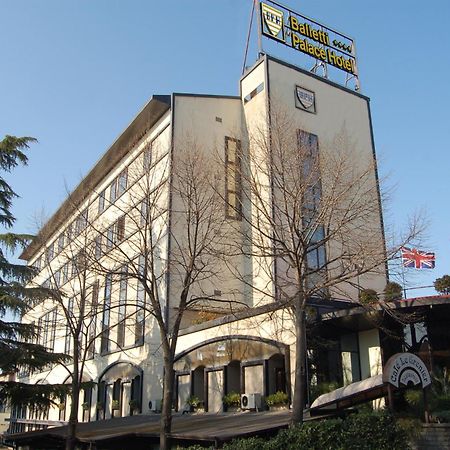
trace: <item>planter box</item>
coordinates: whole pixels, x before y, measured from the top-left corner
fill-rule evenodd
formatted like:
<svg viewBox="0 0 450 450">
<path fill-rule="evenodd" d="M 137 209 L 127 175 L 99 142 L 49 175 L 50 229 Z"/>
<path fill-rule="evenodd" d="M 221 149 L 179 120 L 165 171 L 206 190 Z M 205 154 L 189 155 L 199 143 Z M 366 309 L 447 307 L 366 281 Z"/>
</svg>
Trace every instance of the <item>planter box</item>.
<svg viewBox="0 0 450 450">
<path fill-rule="evenodd" d="M 227 412 L 240 412 L 241 410 L 242 409 L 238 406 L 227 406 L 226 409 Z"/>
<path fill-rule="evenodd" d="M 289 408 L 289 406 L 287 405 L 272 405 L 274 406 L 270 406 L 269 409 L 271 411 L 277 411 L 288 410 Z"/>
</svg>

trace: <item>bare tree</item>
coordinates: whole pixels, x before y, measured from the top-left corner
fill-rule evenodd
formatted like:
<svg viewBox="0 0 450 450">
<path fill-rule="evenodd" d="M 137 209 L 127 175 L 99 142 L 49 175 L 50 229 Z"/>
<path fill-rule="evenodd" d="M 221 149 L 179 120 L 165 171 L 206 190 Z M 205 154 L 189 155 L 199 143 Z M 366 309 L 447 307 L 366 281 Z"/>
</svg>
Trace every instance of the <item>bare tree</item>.
<svg viewBox="0 0 450 450">
<path fill-rule="evenodd" d="M 159 341 L 163 362 L 163 387 L 160 442 L 161 449 L 169 448 L 168 438 L 172 422 L 172 406 L 174 402 L 174 361 L 178 337 L 186 313 L 201 305 L 209 308 L 214 301 L 207 294 L 211 281 L 219 276 L 218 258 L 223 242 L 225 218 L 223 204 L 218 194 L 217 186 L 221 181 L 215 169 L 208 163 L 204 150 L 192 139 L 186 137 L 177 147 L 171 159 L 157 148 L 150 148 L 143 155 L 140 164 L 128 168 L 128 189 L 123 202 L 115 202 L 117 220 L 113 227 L 96 223 L 90 225 L 97 234 L 95 241 L 106 247 L 101 258 L 97 256 L 90 261 L 91 270 L 106 276 L 125 277 L 130 282 L 135 280 L 137 292 L 135 306 L 128 298 L 127 305 L 133 309 L 137 325 L 144 322 L 144 315 L 153 318 L 155 329 L 159 330 Z M 124 304 L 116 317 L 118 323 L 124 323 Z"/>
<path fill-rule="evenodd" d="M 64 353 L 70 357 L 69 362 L 60 362 L 67 374 L 65 389 L 61 389 L 61 395 L 65 396 L 59 400 L 65 405 L 67 397 L 71 399 L 69 412 L 68 429 L 66 440 L 66 449 L 74 449 L 76 444 L 76 429 L 78 421 L 80 392 L 84 389 L 91 389 L 93 384 L 85 383 L 85 371 L 86 361 L 94 357 L 94 350 L 95 340 L 98 335 L 96 328 L 99 285 L 94 273 L 90 270 L 87 263 L 91 257 L 89 253 L 95 251 L 92 242 L 91 232 L 88 227 L 88 209 L 79 212 L 74 220 L 58 237 L 55 241 L 46 248 L 40 259 L 39 266 L 45 268 L 46 278 L 42 285 L 46 291 L 43 307 L 37 307 L 28 315 L 27 320 L 33 320 L 39 323 L 43 319 L 37 317 L 43 311 L 48 311 L 45 316 L 52 315 L 42 326 L 45 336 L 54 335 L 51 339 L 53 347 L 55 342 L 64 343 Z M 56 257 L 57 263 L 53 261 Z"/>
<path fill-rule="evenodd" d="M 237 249 L 253 260 L 253 277 L 249 278 L 245 273 L 235 273 L 241 280 L 250 285 L 261 301 L 275 301 L 291 313 L 294 325 L 296 356 L 294 373 L 293 408 L 292 419 L 294 423 L 302 423 L 305 400 L 305 312 L 308 300 L 315 297 L 357 300 L 361 286 L 375 286 L 386 280 L 387 262 L 394 257 L 399 247 L 417 236 L 421 227 L 416 222 L 396 246 L 386 248 L 381 215 L 381 203 L 376 164 L 371 149 L 360 149 L 344 129 L 330 142 L 319 143 L 316 135 L 300 130 L 301 126 L 286 112 L 272 103 L 270 115 L 270 127 L 257 127 L 257 120 L 249 130 L 248 150 L 243 152 L 239 176 L 241 185 L 242 199 L 239 206 L 245 226 L 239 225 L 235 231 L 243 233 L 243 240 Z"/>
</svg>

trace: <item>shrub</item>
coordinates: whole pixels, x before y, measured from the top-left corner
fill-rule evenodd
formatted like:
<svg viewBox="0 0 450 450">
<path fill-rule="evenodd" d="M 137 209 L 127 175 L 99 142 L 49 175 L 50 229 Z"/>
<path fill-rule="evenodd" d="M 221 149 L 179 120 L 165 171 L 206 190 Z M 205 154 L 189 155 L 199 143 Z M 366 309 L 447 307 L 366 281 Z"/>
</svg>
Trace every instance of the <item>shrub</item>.
<svg viewBox="0 0 450 450">
<path fill-rule="evenodd" d="M 113 400 L 112 401 L 112 409 L 114 410 L 118 410 L 120 406 L 119 400 L 115 399 Z"/>
<path fill-rule="evenodd" d="M 402 431 L 404 433 L 412 440 L 416 440 L 420 436 L 422 428 L 422 424 L 421 420 L 417 418 L 405 417 L 400 417 L 396 419 L 396 421 L 398 426 Z"/>
<path fill-rule="evenodd" d="M 223 398 L 223 402 L 225 406 L 240 406 L 241 402 L 241 397 L 239 393 L 235 392 L 232 391 L 224 396 Z"/>
<path fill-rule="evenodd" d="M 234 440 L 229 443 L 224 445 L 222 449 L 226 450 L 268 450 L 271 448 L 267 445 L 271 442 L 257 437 L 252 437 L 245 439 L 238 439 Z"/>
<path fill-rule="evenodd" d="M 254 437 L 247 439 L 236 440 L 224 446 L 224 450 L 376 450 L 408 450 L 408 433 L 396 423 L 394 417 L 387 413 L 372 412 L 368 413 L 353 414 L 344 420 L 340 419 L 317 420 L 309 422 L 280 431 L 274 438 L 268 440 Z"/>
<path fill-rule="evenodd" d="M 401 285 L 395 282 L 388 282 L 385 287 L 384 292 L 384 297 L 385 301 L 390 301 L 401 300 L 403 297 L 403 289 Z"/>
<path fill-rule="evenodd" d="M 441 411 L 436 411 L 433 413 L 433 417 L 440 423 L 449 423 L 450 421 L 450 410 L 445 410 Z"/>
<path fill-rule="evenodd" d="M 268 406 L 274 406 L 287 405 L 289 400 L 287 394 L 281 391 L 279 391 L 266 397 L 265 401 Z"/>
<path fill-rule="evenodd" d="M 139 401 L 135 399 L 131 399 L 129 402 L 130 409 L 134 411 L 140 409 L 140 405 Z"/>
<path fill-rule="evenodd" d="M 434 286 L 436 291 L 443 294 L 450 294 L 450 275 L 445 275 L 436 279 L 434 282 Z"/>
<path fill-rule="evenodd" d="M 379 301 L 378 295 L 376 291 L 372 289 L 364 289 L 360 291 L 359 295 L 359 299 L 360 303 L 364 305 L 368 305 L 373 304 Z"/>
<path fill-rule="evenodd" d="M 199 407 L 202 402 L 201 401 L 199 397 L 194 395 L 192 395 L 187 399 L 186 403 L 194 408 L 195 408 Z"/>
<path fill-rule="evenodd" d="M 419 390 L 410 389 L 405 392 L 404 396 L 405 400 L 408 404 L 409 405 L 413 407 L 418 407 L 422 405 L 423 401 L 423 396 L 421 391 Z"/>
<path fill-rule="evenodd" d="M 348 450 L 396 449 L 397 450 L 409 448 L 408 441 L 408 437 L 405 431 L 398 426 L 393 416 L 385 412 L 374 412 L 372 413 L 350 415 L 345 421 L 343 437 L 345 443 L 344 448 Z"/>
</svg>

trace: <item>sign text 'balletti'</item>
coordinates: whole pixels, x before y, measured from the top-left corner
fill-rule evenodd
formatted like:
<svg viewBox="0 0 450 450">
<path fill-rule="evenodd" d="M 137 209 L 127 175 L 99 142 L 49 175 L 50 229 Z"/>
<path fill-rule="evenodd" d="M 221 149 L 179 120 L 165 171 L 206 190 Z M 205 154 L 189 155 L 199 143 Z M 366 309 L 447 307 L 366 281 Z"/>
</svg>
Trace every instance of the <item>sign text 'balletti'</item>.
<svg viewBox="0 0 450 450">
<path fill-rule="evenodd" d="M 350 74 L 357 76 L 356 59 L 353 40 L 338 32 L 322 25 L 275 2 L 267 1 L 260 3 L 261 31 L 264 36 L 282 43 L 294 49 L 310 56 L 324 63 L 329 64 Z"/>
</svg>

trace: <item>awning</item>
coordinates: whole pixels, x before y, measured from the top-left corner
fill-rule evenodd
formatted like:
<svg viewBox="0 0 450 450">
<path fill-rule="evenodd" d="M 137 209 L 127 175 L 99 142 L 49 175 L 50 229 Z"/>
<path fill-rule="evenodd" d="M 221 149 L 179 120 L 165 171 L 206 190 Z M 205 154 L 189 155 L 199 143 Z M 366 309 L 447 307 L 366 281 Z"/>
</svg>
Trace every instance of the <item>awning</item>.
<svg viewBox="0 0 450 450">
<path fill-rule="evenodd" d="M 382 374 L 379 374 L 364 380 L 352 383 L 346 386 L 320 396 L 313 402 L 310 408 L 312 410 L 321 408 L 334 409 L 344 408 L 356 404 L 361 403 L 378 398 L 383 397 L 387 394 L 387 383 L 384 383 L 382 379 Z"/>
</svg>

